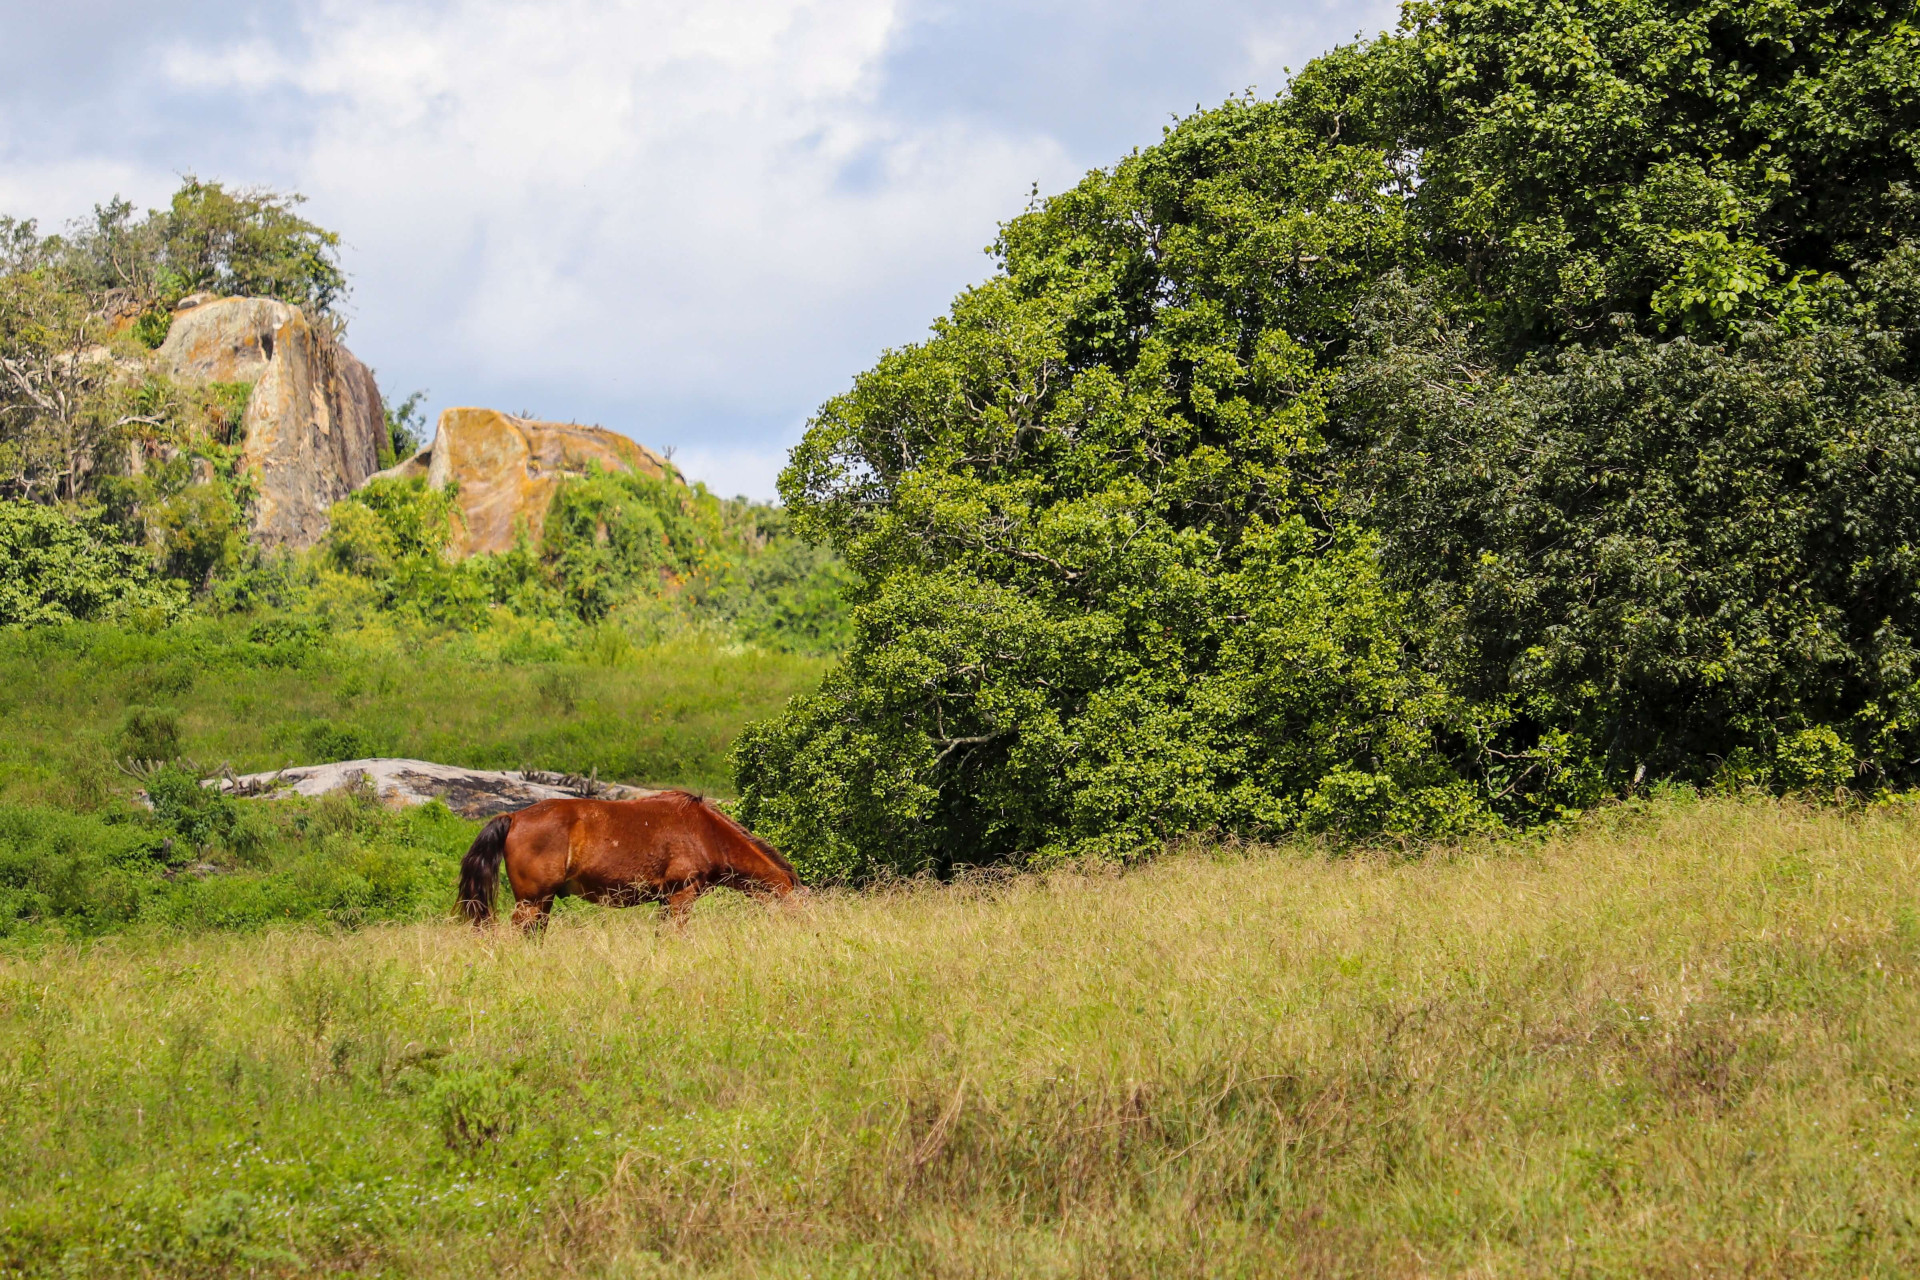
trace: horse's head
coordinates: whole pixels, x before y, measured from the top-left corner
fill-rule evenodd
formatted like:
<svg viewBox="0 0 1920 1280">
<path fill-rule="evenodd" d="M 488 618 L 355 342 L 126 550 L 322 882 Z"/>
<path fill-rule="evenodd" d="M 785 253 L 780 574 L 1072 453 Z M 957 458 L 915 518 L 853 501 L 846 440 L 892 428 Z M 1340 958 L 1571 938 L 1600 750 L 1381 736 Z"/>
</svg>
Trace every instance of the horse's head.
<svg viewBox="0 0 1920 1280">
<path fill-rule="evenodd" d="M 748 832 L 748 839 L 767 866 L 763 881 L 778 895 L 784 897 L 797 892 L 806 892 L 791 864 L 768 842 Z"/>
<path fill-rule="evenodd" d="M 710 802 L 705 802 L 708 809 L 735 838 L 728 859 L 730 873 L 740 878 L 755 883 L 778 896 L 785 897 L 803 888 L 796 871 L 771 843 L 753 834 Z"/>
</svg>

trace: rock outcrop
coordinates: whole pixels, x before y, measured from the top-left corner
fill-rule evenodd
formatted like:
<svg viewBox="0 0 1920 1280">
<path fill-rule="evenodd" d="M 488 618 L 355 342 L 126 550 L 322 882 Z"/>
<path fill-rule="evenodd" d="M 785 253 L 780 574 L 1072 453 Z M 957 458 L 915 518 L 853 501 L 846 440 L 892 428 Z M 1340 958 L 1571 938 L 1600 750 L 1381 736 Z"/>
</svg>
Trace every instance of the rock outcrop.
<svg viewBox="0 0 1920 1280">
<path fill-rule="evenodd" d="M 517 810 L 544 799 L 590 797 L 617 800 L 641 798 L 654 791 L 577 776 L 536 772 L 475 770 L 404 758 L 370 758 L 253 774 L 206 779 L 201 785 L 232 795 L 265 799 L 299 796 L 313 797 L 356 786 L 368 787 L 389 807 L 417 806 L 438 798 L 463 817 L 479 819 Z"/>
<path fill-rule="evenodd" d="M 414 456 L 378 475 L 425 478 L 436 489 L 458 482 L 457 498 L 464 520 L 464 534 L 456 549 L 462 555 L 508 551 L 522 529 L 536 542 L 540 539 L 552 496 L 564 480 L 585 475 L 593 465 L 610 472 L 638 472 L 653 476 L 676 475 L 664 458 L 627 437 L 596 426 L 536 421 L 482 408 L 452 408 L 441 413 L 433 441 Z"/>
<path fill-rule="evenodd" d="M 205 295 L 193 295 L 174 313 L 167 335 L 154 357 L 163 372 L 178 380 L 192 382 L 258 382 L 274 357 L 278 330 L 300 316 L 298 309 L 270 298 L 209 298 Z"/>
<path fill-rule="evenodd" d="M 298 309 L 268 298 L 226 298 L 200 302 L 177 311 L 155 361 L 164 373 L 187 382 L 249 382 L 254 384 L 244 418 L 243 468 L 254 477 L 253 538 L 264 546 L 305 549 L 325 535 L 330 507 L 374 474 L 385 426 L 380 396 L 371 372 L 327 331 L 314 327 Z"/>
</svg>

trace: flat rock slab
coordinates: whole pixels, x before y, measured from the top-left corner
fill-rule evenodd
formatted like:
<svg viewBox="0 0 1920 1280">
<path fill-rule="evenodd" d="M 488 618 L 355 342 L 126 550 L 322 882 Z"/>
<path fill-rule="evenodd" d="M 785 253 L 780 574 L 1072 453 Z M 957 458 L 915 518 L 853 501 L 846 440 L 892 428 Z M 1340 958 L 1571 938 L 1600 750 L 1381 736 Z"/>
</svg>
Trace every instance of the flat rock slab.
<svg viewBox="0 0 1920 1280">
<path fill-rule="evenodd" d="M 465 818 L 480 819 L 517 810 L 546 799 L 592 797 L 617 800 L 639 798 L 656 792 L 620 784 L 600 783 L 595 779 L 534 771 L 486 771 L 402 758 L 371 758 L 211 779 L 202 783 L 232 795 L 260 798 L 313 797 L 369 784 L 383 802 L 393 806 L 418 805 L 437 799 Z"/>
</svg>

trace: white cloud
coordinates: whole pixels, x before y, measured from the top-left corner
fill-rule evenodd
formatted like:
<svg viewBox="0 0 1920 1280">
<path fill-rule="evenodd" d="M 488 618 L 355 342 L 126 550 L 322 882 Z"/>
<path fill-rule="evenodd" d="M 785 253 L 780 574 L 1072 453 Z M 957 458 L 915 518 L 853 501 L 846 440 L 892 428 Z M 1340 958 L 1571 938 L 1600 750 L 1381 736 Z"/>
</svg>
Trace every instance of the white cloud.
<svg viewBox="0 0 1920 1280">
<path fill-rule="evenodd" d="M 703 412 L 723 431 L 743 421 L 793 423 L 884 345 L 921 329 L 958 283 L 988 270 L 978 251 L 1033 181 L 1070 175 L 1062 148 L 1041 137 L 1010 138 L 950 121 L 910 125 L 891 119 L 875 100 L 880 67 L 900 20 L 894 0 L 562 0 L 558 4 L 460 0 L 428 9 L 336 3 L 312 9 L 296 42 L 174 46 L 164 64 L 178 90 L 307 99 L 309 126 L 283 159 L 322 222 L 345 229 L 357 283 L 353 341 L 378 368 L 417 370 L 445 403 L 468 402 L 516 384 L 547 414 L 573 418 L 624 405 L 671 421 L 608 421 L 654 443 L 698 444 Z M 758 463 L 751 493 L 771 496 Z"/>
<path fill-rule="evenodd" d="M 720 489 L 770 497 L 779 454 L 811 411 L 888 346 L 915 339 L 957 290 L 991 269 L 979 251 L 1037 182 L 1049 192 L 1155 138 L 1169 116 L 1257 82 L 1266 92 L 1326 44 L 1390 22 L 1392 0 L 1195 0 L 1177 13 L 1145 0 L 324 0 L 238 10 L 218 0 L 78 0 L 66 5 L 15 4 L 0 51 L 0 209 L 57 223 L 118 192 L 144 204 L 161 204 L 181 173 L 304 191 L 314 220 L 342 231 L 354 290 L 350 342 L 395 394 L 431 386 L 433 407 L 478 403 L 612 425 L 652 445 L 677 445 L 688 471 Z"/>
</svg>

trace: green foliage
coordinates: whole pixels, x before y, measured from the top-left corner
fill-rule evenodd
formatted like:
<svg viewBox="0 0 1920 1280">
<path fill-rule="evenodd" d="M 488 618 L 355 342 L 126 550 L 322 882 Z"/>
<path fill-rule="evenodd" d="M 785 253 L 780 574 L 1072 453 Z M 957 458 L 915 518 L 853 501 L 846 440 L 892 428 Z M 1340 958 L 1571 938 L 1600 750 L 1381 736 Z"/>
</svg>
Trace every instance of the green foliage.
<svg viewBox="0 0 1920 1280">
<path fill-rule="evenodd" d="M 833 653 L 847 645 L 852 633 L 845 599 L 856 584 L 844 561 L 826 546 L 810 543 L 794 535 L 786 511 L 777 507 L 755 505 L 737 514 L 746 529 L 739 553 L 712 564 L 691 584 L 698 607 L 724 620 L 745 639 L 771 648 L 796 652 Z"/>
<path fill-rule="evenodd" d="M 168 709 L 144 705 L 135 705 L 129 709 L 118 735 L 121 754 L 134 761 L 172 761 L 181 755 L 181 729 L 177 715 Z"/>
<path fill-rule="evenodd" d="M 1913 252 L 1920 75 L 1910 6 L 1441 2 L 1408 5 L 1400 33 L 1315 60 L 1276 102 L 1230 101 L 1002 228 L 998 277 L 960 296 L 927 343 L 892 352 L 819 412 L 781 481 L 798 529 L 835 546 L 857 575 L 855 638 L 821 692 L 744 736 L 735 759 L 747 813 L 814 870 L 846 876 L 1067 851 L 1129 852 L 1191 830 L 1419 835 L 1561 814 L 1652 780 L 1703 782 L 1735 766 L 1777 786 L 1909 785 L 1915 751 L 1914 566 Z"/>
<path fill-rule="evenodd" d="M 1776 750 L 1775 776 L 1786 787 L 1828 791 L 1853 785 L 1858 768 L 1854 751 L 1831 726 L 1822 725 L 1782 735 Z"/>
<path fill-rule="evenodd" d="M 152 872 L 162 841 L 154 832 L 120 814 L 109 819 L 48 808 L 0 805 L 0 937 L 55 922 L 66 931 L 87 935 L 124 927 L 139 915 L 145 902 L 166 885 Z"/>
<path fill-rule="evenodd" d="M 528 1091 L 513 1079 L 510 1073 L 488 1062 L 441 1072 L 428 1089 L 427 1100 L 447 1148 L 462 1157 L 476 1155 L 490 1144 L 510 1136 L 518 1128 L 521 1112 L 529 1103 Z"/>
<path fill-rule="evenodd" d="M 79 620 L 140 618 L 164 620 L 177 614 L 186 601 L 177 584 L 156 578 L 140 550 L 120 542 L 98 514 L 70 513 L 28 502 L 0 499 L 0 626 L 39 625 Z"/>
<path fill-rule="evenodd" d="M 133 323 L 132 332 L 137 341 L 148 350 L 156 350 L 162 346 L 171 327 L 172 313 L 170 309 L 155 307 L 140 314 Z"/>
<path fill-rule="evenodd" d="M 139 214 L 131 203 L 118 198 L 95 208 L 92 222 L 80 225 L 51 245 L 48 254 L 81 289 L 112 298 L 115 312 L 164 318 L 177 300 L 196 292 L 275 298 L 317 314 L 330 311 L 345 293 L 346 279 L 338 264 L 339 236 L 303 219 L 296 212 L 304 197 L 261 188 L 235 189 L 187 175 L 165 209 Z"/>
<path fill-rule="evenodd" d="M 351 581 L 337 587 L 341 602 L 356 599 L 375 612 L 406 616 L 427 625 L 476 627 L 496 615 L 565 628 L 672 618 L 684 627 L 719 626 L 759 645 L 790 652 L 824 652 L 838 644 L 846 633 L 842 590 L 849 577 L 838 557 L 798 542 L 777 510 L 718 499 L 701 487 L 634 473 L 594 474 L 563 484 L 553 498 L 539 546 L 526 539 L 505 553 L 451 560 L 446 552 L 460 521 L 454 490 L 433 490 L 421 479 L 379 479 L 335 506 L 319 562 Z"/>
<path fill-rule="evenodd" d="M 848 656 L 817 694 L 796 700 L 781 720 L 749 727 L 735 751 L 746 821 L 781 846 L 807 875 L 824 879 L 951 868 L 1020 854 L 1133 853 L 1185 832 L 1204 830 L 1428 833 L 1482 824 L 1478 804 L 1432 747 L 1432 728 L 1452 712 L 1443 694 L 1404 659 L 1394 601 L 1382 589 L 1365 541 L 1313 556 L 1311 535 L 1301 521 L 1248 532 L 1234 573 L 1180 573 L 1181 597 L 1163 583 L 1148 583 L 1102 609 L 1044 609 L 1009 588 L 956 574 L 900 576 L 860 608 Z M 1204 630 L 1178 621 L 1224 619 Z"/>
<path fill-rule="evenodd" d="M 1575 805 L 1645 774 L 1702 782 L 1738 751 L 1765 758 L 1800 733 L 1838 734 L 1869 785 L 1910 785 L 1920 746 L 1915 636 L 1920 636 L 1920 487 L 1920 400 L 1907 372 L 1911 357 L 1884 306 L 1852 293 L 1830 300 L 1831 321 L 1803 335 L 1750 323 L 1733 346 L 1625 337 L 1604 348 L 1568 347 L 1523 364 L 1505 377 L 1419 293 L 1394 285 L 1369 305 L 1341 397 L 1343 413 L 1368 450 L 1354 470 L 1353 498 L 1379 523 L 1393 580 L 1418 598 L 1451 686 L 1483 708 L 1490 730 L 1464 768 L 1483 771 L 1497 789 Z M 1911 255 L 1874 274 L 1879 296 L 1920 289 Z M 1826 771 L 1783 765 L 1782 782 L 1797 786 Z M 1555 784 L 1570 756 L 1588 771 Z"/>
<path fill-rule="evenodd" d="M 358 533 L 343 535 L 348 541 L 355 537 L 372 538 L 381 557 L 411 559 L 440 557 L 455 536 L 459 514 L 453 491 L 431 489 L 424 481 L 383 478 L 369 483 L 344 504 L 340 514 L 351 522 L 351 509 L 362 509 L 375 518 L 376 524 L 361 523 Z M 343 546 L 337 554 L 347 554 Z"/>
<path fill-rule="evenodd" d="M 145 789 L 157 821 L 183 840 L 189 850 L 198 851 L 230 836 L 234 830 L 239 816 L 236 802 L 213 789 L 203 786 L 196 774 L 178 765 L 169 765 L 145 778 Z"/>
<path fill-rule="evenodd" d="M 247 527 L 234 487 L 217 476 L 203 481 L 185 483 L 145 511 L 148 534 L 158 555 L 161 572 L 167 577 L 198 587 L 204 586 L 217 574 L 234 570 L 248 558 Z"/>
<path fill-rule="evenodd" d="M 541 554 L 547 573 L 573 613 L 587 621 L 606 617 L 618 599 L 640 588 L 650 590 L 679 585 L 723 552 L 724 529 L 721 502 L 702 488 L 692 489 L 672 478 L 632 473 L 597 473 L 564 485 L 555 494 L 547 515 Z"/>
<path fill-rule="evenodd" d="M 397 404 L 383 399 L 382 409 L 386 432 L 379 449 L 379 464 L 382 470 L 414 456 L 426 440 L 426 423 L 420 406 L 427 393 L 417 389 Z"/>
<path fill-rule="evenodd" d="M 119 440 L 119 378 L 111 362 L 97 358 L 97 350 L 110 334 L 91 298 L 67 286 L 58 269 L 39 264 L 30 270 L 0 275 L 0 354 L 7 375 L 0 383 L 0 496 L 36 499 L 44 502 L 73 501 L 87 492 L 105 454 Z"/>
<path fill-rule="evenodd" d="M 245 415 L 254 385 L 244 382 L 208 382 L 199 390 L 203 400 L 202 410 L 210 437 L 219 444 L 230 447 L 242 445 Z"/>
<path fill-rule="evenodd" d="M 96 935 L 138 926 L 192 930 L 250 928 L 274 922 L 309 921 L 358 926 L 375 920 L 432 918 L 445 913 L 460 857 L 476 828 L 436 805 L 391 814 L 370 797 L 340 794 L 313 801 L 235 801 L 203 788 L 183 769 L 158 771 L 147 783 L 155 811 L 150 815 L 114 809 L 92 816 L 39 807 L 0 804 L 0 936 Z"/>
<path fill-rule="evenodd" d="M 821 694 L 744 737 L 736 755 L 745 815 L 815 873 L 848 875 L 1077 851 L 1133 852 L 1184 831 L 1219 828 L 1266 834 L 1325 825 L 1388 832 L 1476 820 L 1432 744 L 1449 707 L 1415 667 L 1396 603 L 1379 590 L 1368 540 L 1347 528 L 1316 532 L 1301 517 L 1318 503 L 1326 381 L 1315 365 L 1369 273 L 1395 261 L 1400 203 L 1379 153 L 1324 146 L 1287 105 L 1236 102 L 1173 130 L 1165 143 L 1014 222 L 1001 238 L 1005 275 L 961 297 L 929 343 L 895 352 L 820 413 L 781 482 L 800 531 L 831 540 L 861 578 L 853 646 Z M 1281 679 L 1263 664 L 1301 664 L 1317 669 Z"/>
<path fill-rule="evenodd" d="M 1681 317 L 1715 329 L 1731 318 L 1779 312 L 1801 274 L 1849 273 L 1919 232 L 1920 165 L 1911 142 L 1920 123 L 1920 34 L 1911 5 L 1832 0 L 1751 6 L 1726 0 L 1677 7 L 1648 0 L 1542 6 L 1507 0 L 1441 0 L 1408 5 L 1403 36 L 1383 41 L 1371 54 L 1400 72 L 1392 145 L 1417 152 L 1420 185 L 1415 217 L 1459 303 L 1516 342 L 1557 334 L 1589 338 L 1611 313 Z"/>
</svg>

